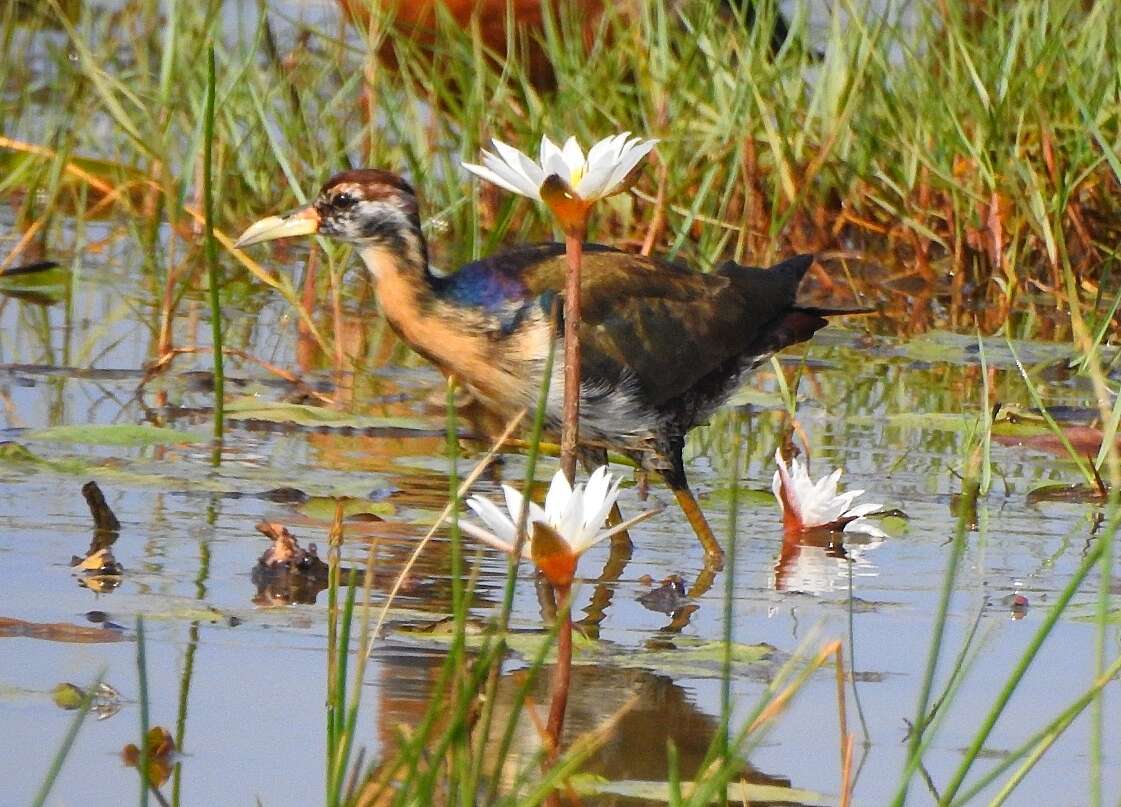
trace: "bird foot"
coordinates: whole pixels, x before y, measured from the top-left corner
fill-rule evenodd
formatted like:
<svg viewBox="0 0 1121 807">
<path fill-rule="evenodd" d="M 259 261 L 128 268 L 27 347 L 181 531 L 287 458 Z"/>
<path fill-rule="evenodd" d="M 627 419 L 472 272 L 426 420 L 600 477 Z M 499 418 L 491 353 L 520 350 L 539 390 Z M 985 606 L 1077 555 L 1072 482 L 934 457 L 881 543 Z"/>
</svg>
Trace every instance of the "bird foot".
<svg viewBox="0 0 1121 807">
<path fill-rule="evenodd" d="M 725 555 L 722 550 L 717 549 L 716 551 L 705 551 L 705 570 L 711 570 L 717 572 L 724 570 Z"/>
</svg>

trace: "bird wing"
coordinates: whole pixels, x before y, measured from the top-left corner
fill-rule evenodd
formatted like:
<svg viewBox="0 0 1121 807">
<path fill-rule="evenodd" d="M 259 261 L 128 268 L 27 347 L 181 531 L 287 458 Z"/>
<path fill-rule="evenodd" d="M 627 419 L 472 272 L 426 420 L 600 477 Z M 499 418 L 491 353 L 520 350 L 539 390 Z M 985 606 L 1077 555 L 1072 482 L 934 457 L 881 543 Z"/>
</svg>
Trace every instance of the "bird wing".
<svg viewBox="0 0 1121 807">
<path fill-rule="evenodd" d="M 790 311 L 804 266 L 783 273 L 734 265 L 710 274 L 697 273 L 681 265 L 588 243 L 582 260 L 582 378 L 587 383 L 611 388 L 621 383 L 634 383 L 645 404 L 657 406 L 687 393 L 707 376 L 719 370 L 732 371 L 731 364 L 752 350 L 769 353 L 767 332 Z M 465 303 L 507 313 L 505 320 L 516 324 L 526 318 L 526 311 L 535 307 L 550 311 L 556 298 L 562 297 L 567 267 L 563 243 L 521 247 L 465 266 L 450 279 L 456 287 L 445 292 Z"/>
</svg>

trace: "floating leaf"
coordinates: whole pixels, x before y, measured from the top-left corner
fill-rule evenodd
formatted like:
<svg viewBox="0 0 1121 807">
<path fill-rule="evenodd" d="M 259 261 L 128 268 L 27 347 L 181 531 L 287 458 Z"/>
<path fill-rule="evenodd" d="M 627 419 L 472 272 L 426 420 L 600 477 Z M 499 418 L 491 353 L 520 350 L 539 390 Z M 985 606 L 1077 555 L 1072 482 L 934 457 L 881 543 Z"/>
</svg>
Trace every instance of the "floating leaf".
<svg viewBox="0 0 1121 807">
<path fill-rule="evenodd" d="M 787 404 L 779 392 L 769 392 L 756 389 L 748 386 L 740 389 L 726 402 L 727 406 L 739 407 L 748 405 L 761 410 L 784 410 Z"/>
<path fill-rule="evenodd" d="M 75 424 L 47 428 L 31 432 L 26 437 L 31 440 L 72 444 L 76 443 L 98 445 L 121 446 L 169 445 L 201 442 L 206 439 L 201 435 L 143 424 Z"/>
<path fill-rule="evenodd" d="M 872 415 L 859 415 L 846 417 L 846 423 L 857 425 L 885 424 L 891 427 L 906 429 L 960 432 L 977 422 L 977 416 L 955 413 L 933 412 L 898 412 L 886 416 Z"/>
<path fill-rule="evenodd" d="M 893 354 L 919 361 L 936 363 L 977 364 L 980 360 L 980 350 L 984 350 L 987 366 L 1009 368 L 1015 367 L 1015 360 L 1003 336 L 983 338 L 981 349 L 975 335 L 933 330 L 902 343 Z M 1029 340 L 1017 340 L 1013 344 L 1022 361 L 1031 364 L 1056 361 L 1073 357 L 1075 353 L 1070 344 Z"/>
<path fill-rule="evenodd" d="M 349 428 L 367 430 L 398 430 L 407 432 L 418 431 L 426 435 L 443 434 L 442 430 L 434 427 L 433 422 L 418 418 L 357 415 L 312 405 L 262 400 L 254 397 L 242 397 L 229 402 L 223 411 L 230 420 L 254 420 L 281 424 L 285 423 L 307 427 Z"/>
<path fill-rule="evenodd" d="M 19 289 L 41 289 L 55 287 L 63 288 L 70 279 L 70 271 L 50 262 L 41 262 L 33 265 L 17 267 L 0 272 L 0 290 Z"/>
<path fill-rule="evenodd" d="M 1092 503 L 1100 503 L 1105 501 L 1108 495 L 1100 489 L 1081 484 L 1051 484 L 1038 487 L 1029 492 L 1026 497 L 1027 502 L 1031 504 L 1042 502 Z"/>
<path fill-rule="evenodd" d="M 54 687 L 51 694 L 52 699 L 57 706 L 63 709 L 72 710 L 80 708 L 86 697 L 86 692 L 80 687 L 71 683 L 60 683 Z"/>
<path fill-rule="evenodd" d="M 646 669 L 677 676 L 694 678 L 721 677 L 723 668 L 724 646 L 722 641 L 679 636 L 664 648 L 638 650 L 610 642 L 590 638 L 578 632 L 573 633 L 573 664 L 578 665 L 606 665 L 626 669 Z M 733 671 L 743 675 L 753 667 L 773 662 L 778 654 L 777 648 L 764 643 L 756 645 L 733 643 L 731 658 Z M 506 635 L 506 643 L 509 649 L 526 660 L 540 655 L 542 643 L 550 641 L 550 636 L 542 631 L 514 631 Z M 400 635 L 441 643 L 450 642 L 455 634 L 454 620 L 447 618 L 420 626 L 396 628 Z M 482 623 L 472 622 L 467 624 L 465 646 L 477 650 L 493 635 Z M 551 661 L 555 656 L 551 647 L 545 659 Z"/>
<path fill-rule="evenodd" d="M 725 652 L 724 641 L 694 637 L 678 637 L 665 649 L 647 650 L 625 653 L 615 663 L 622 667 L 651 669 L 677 676 L 690 677 L 718 677 L 722 674 Z M 771 661 L 777 653 L 777 648 L 766 643 L 748 644 L 733 642 L 731 646 L 731 664 L 734 669 Z"/>
<path fill-rule="evenodd" d="M 577 776 L 569 780 L 578 793 L 583 796 L 612 795 L 624 798 L 645 801 L 676 802 L 674 790 L 670 783 L 661 781 L 627 780 L 607 781 L 601 777 Z M 833 799 L 814 791 L 778 785 L 731 781 L 728 786 L 729 803 L 804 804 L 820 804 L 831 803 Z M 696 786 L 694 782 L 679 782 L 681 795 L 687 800 Z M 721 799 L 722 793 L 718 790 L 709 803 L 715 804 L 722 803 Z"/>
<path fill-rule="evenodd" d="M 63 623 L 34 623 L 18 619 L 0 617 L 0 637 L 20 637 L 72 643 L 94 643 L 126 641 L 127 637 L 121 632 L 106 628 L 96 628 Z"/>
<path fill-rule="evenodd" d="M 396 508 L 393 503 L 386 501 L 375 502 L 364 499 L 348 497 L 335 498 L 331 497 L 312 497 L 299 508 L 302 513 L 310 518 L 330 523 L 334 519 L 337 503 L 341 500 L 343 507 L 343 517 L 351 519 L 357 516 L 371 515 L 383 518 L 393 516 L 396 512 Z"/>
<path fill-rule="evenodd" d="M 111 717 L 120 711 L 122 704 L 120 693 L 112 686 L 103 682 L 97 683 L 92 690 L 87 690 L 68 682 L 57 684 L 51 692 L 52 699 L 56 705 L 65 710 L 73 710 L 81 708 L 87 697 L 91 699 L 90 709 L 96 714 L 99 721 Z"/>
<path fill-rule="evenodd" d="M 37 456 L 24 446 L 18 443 L 10 441 L 0 442 L 0 460 L 7 462 L 35 463 L 41 461 Z"/>
</svg>

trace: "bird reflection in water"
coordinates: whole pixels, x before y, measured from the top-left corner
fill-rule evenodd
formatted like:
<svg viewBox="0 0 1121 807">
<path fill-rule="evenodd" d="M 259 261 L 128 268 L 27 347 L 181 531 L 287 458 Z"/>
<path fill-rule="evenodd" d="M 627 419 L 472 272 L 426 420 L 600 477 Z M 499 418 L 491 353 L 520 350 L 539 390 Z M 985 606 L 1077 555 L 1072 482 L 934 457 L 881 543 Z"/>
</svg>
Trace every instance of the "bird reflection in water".
<svg viewBox="0 0 1121 807">
<path fill-rule="evenodd" d="M 609 735 L 595 753 L 582 764 L 580 772 L 611 781 L 639 781 L 662 782 L 668 780 L 667 743 L 672 741 L 677 751 L 677 773 L 683 782 L 703 776 L 704 759 L 719 725 L 719 719 L 698 706 L 694 695 L 667 676 L 640 670 L 591 665 L 574 667 L 565 728 L 565 746 L 610 724 Z M 378 745 L 387 758 L 398 743 L 403 728 L 410 730 L 423 718 L 443 661 L 442 653 L 387 648 L 379 653 L 378 712 Z M 509 755 L 500 772 L 503 786 L 512 785 L 522 770 L 536 767 L 535 757 L 541 750 L 540 732 L 523 709 Z M 524 680 L 520 672 L 504 676 L 499 685 L 490 740 L 483 746 L 490 751 L 498 749 Z M 769 775 L 746 763 L 739 777 L 749 783 L 791 787 L 788 777 Z M 528 702 L 548 703 L 548 674 L 539 674 Z M 582 799 L 583 805 L 641 804 L 634 799 L 607 795 Z M 486 760 L 484 770 L 493 770 L 494 760 Z"/>
</svg>

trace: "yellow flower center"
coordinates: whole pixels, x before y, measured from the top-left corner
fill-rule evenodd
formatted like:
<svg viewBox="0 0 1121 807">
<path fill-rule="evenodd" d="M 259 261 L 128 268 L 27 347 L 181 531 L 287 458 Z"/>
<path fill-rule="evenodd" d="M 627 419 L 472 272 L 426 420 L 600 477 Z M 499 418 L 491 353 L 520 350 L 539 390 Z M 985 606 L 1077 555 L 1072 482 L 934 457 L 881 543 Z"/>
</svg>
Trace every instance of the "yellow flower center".
<svg viewBox="0 0 1121 807">
<path fill-rule="evenodd" d="M 586 172 L 586 164 L 584 165 L 578 166 L 572 169 L 569 180 L 569 184 L 571 188 L 575 189 Z"/>
</svg>

